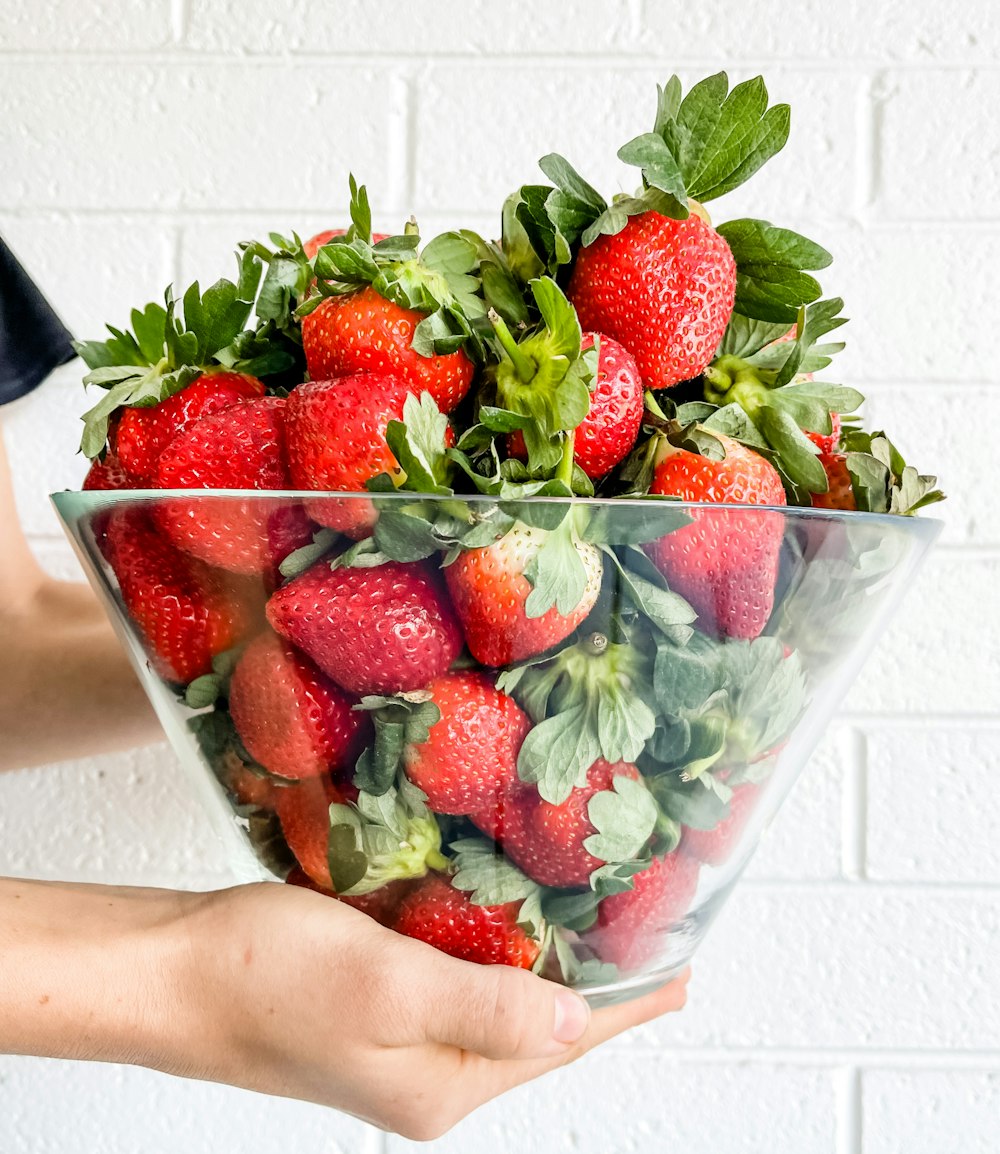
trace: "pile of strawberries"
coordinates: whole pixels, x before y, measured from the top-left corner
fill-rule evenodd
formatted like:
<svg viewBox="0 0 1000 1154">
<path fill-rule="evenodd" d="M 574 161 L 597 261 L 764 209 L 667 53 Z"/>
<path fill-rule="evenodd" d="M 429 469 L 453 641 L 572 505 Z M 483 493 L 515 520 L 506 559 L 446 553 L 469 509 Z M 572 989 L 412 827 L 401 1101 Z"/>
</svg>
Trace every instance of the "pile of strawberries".
<svg viewBox="0 0 1000 1154">
<path fill-rule="evenodd" d="M 118 502 L 95 513 L 92 530 L 154 669 L 185 701 L 202 748 L 274 871 L 462 958 L 530 967 L 574 984 L 594 985 L 666 963 L 669 936 L 690 909 L 702 868 L 746 852 L 745 826 L 807 697 L 807 666 L 781 639 L 784 505 L 908 514 L 941 496 L 882 435 L 859 428 L 857 390 L 813 379 L 843 345 L 824 339 L 844 322 L 839 299 L 825 300 L 814 274 L 832 259 L 817 243 L 764 221 L 744 219 L 713 227 L 703 205 L 743 183 L 785 144 L 788 106 L 771 106 L 761 77 L 730 88 L 722 73 L 683 91 L 675 77 L 659 92 L 654 128 L 623 146 L 618 157 L 641 170 L 640 190 L 608 201 L 556 154 L 539 162 L 549 184 L 523 185 L 504 202 L 498 242 L 458 229 L 423 243 L 412 219 L 398 235 L 374 234 L 366 190 L 351 181 L 350 226 L 300 242 L 296 236 L 240 245 L 238 277 L 132 312 L 131 329 L 77 347 L 102 398 L 85 416 L 86 489 L 171 490 L 153 501 Z"/>
</svg>

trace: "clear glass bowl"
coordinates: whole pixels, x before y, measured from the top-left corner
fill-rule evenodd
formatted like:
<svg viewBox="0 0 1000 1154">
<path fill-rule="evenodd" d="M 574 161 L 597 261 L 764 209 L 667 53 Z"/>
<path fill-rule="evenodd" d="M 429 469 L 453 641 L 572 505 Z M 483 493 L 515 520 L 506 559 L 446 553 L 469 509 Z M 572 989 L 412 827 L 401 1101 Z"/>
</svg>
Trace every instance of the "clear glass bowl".
<svg viewBox="0 0 1000 1154">
<path fill-rule="evenodd" d="M 528 966 L 577 988 L 596 1005 L 642 994 L 686 967 L 941 527 L 934 520 L 851 513 L 646 500 L 445 498 L 420 495 L 147 491 L 57 493 L 52 499 L 183 765 L 213 819 L 239 882 L 280 879 L 332 892 L 388 924 L 463 957 Z"/>
</svg>

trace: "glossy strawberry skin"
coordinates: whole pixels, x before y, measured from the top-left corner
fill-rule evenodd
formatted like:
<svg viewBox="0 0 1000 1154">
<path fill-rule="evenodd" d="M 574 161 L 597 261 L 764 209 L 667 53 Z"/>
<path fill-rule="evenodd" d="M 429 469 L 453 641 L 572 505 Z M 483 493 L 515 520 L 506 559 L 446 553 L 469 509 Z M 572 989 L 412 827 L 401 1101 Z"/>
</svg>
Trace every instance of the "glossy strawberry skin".
<svg viewBox="0 0 1000 1154">
<path fill-rule="evenodd" d="M 441 814 L 464 815 L 489 807 L 520 784 L 517 772 L 517 757 L 522 743 L 531 727 L 529 719 L 510 696 L 496 689 L 491 678 L 479 672 L 457 671 L 437 678 L 426 686 L 441 713 L 440 720 L 431 727 L 429 737 L 425 743 L 408 747 L 405 753 L 405 770 L 409 779 L 427 794 L 429 809 Z"/>
<path fill-rule="evenodd" d="M 523 785 L 497 805 L 473 814 L 472 821 L 501 845 L 506 855 L 528 876 L 545 886 L 572 887 L 587 885 L 591 873 L 605 863 L 588 852 L 583 842 L 597 831 L 589 820 L 588 805 L 598 791 L 611 790 L 617 777 L 641 780 L 636 766 L 623 762 L 611 763 L 599 758 L 588 770 L 586 785 L 574 788 L 564 803 L 556 805 L 542 799 L 534 786 Z"/>
<path fill-rule="evenodd" d="M 580 541 L 576 547 L 589 578 L 584 593 L 576 608 L 564 615 L 554 606 L 537 619 L 528 617 L 524 606 L 533 588 L 524 575 L 525 569 L 544 541 L 546 531 L 517 524 L 500 540 L 490 546 L 464 551 L 445 570 L 445 578 L 471 653 L 482 665 L 497 667 L 538 654 L 565 639 L 589 614 L 599 595 L 602 570 L 601 555 L 594 545 Z"/>
<path fill-rule="evenodd" d="M 456 958 L 482 964 L 501 964 L 530 969 L 539 956 L 539 945 L 516 924 L 521 903 L 513 902 L 497 906 L 477 906 L 472 904 L 468 894 L 458 891 L 442 875 L 430 874 L 419 881 L 400 906 L 392 927 L 399 933 L 422 941 Z"/>
<path fill-rule="evenodd" d="M 331 804 L 344 802 L 344 797 L 327 776 L 308 778 L 275 791 L 276 809 L 284 838 L 299 865 L 308 877 L 324 890 L 332 891 L 332 881 L 329 868 L 328 849 L 330 824 L 329 809 Z"/>
<path fill-rule="evenodd" d="M 636 875 L 633 889 L 604 899 L 598 906 L 598 920 L 594 927 L 583 934 L 583 939 L 602 961 L 611 962 L 626 973 L 651 962 L 664 947 L 668 933 L 686 914 L 696 890 L 700 863 L 679 850 L 662 857 L 654 857 L 650 867 Z"/>
<path fill-rule="evenodd" d="M 157 464 L 160 455 L 174 437 L 193 420 L 219 412 L 238 402 L 263 396 L 266 388 L 259 379 L 242 373 L 222 371 L 204 373 L 178 393 L 152 407 L 126 407 L 121 413 L 114 436 L 114 448 L 124 470 L 133 482 L 133 487 L 151 486 L 155 484 Z"/>
<path fill-rule="evenodd" d="M 602 236 L 578 252 L 566 292 L 584 328 L 604 333 L 622 344 L 634 357 L 646 386 L 652 389 L 663 389 L 700 374 L 713 358 L 733 310 L 736 281 L 735 263 L 727 242 L 694 212 L 685 221 L 676 221 L 652 212 L 631 217 L 623 230 L 612 236 Z"/>
<path fill-rule="evenodd" d="M 300 652 L 269 631 L 257 637 L 243 652 L 233 672 L 229 692 L 229 712 L 247 752 L 271 773 L 288 778 L 312 777 L 341 770 L 351 770 L 367 739 L 369 724 L 365 714 L 352 709 L 354 702 Z"/>
<path fill-rule="evenodd" d="M 599 342 L 599 354 L 596 383 L 590 399 L 590 409 L 575 431 L 574 452 L 575 461 L 591 480 L 601 478 L 624 459 L 632 449 L 639 432 L 644 408 L 642 380 L 634 358 L 621 344 L 601 334 L 585 333 L 582 348 L 590 348 L 596 336 Z M 521 460 L 528 459 L 523 434 L 517 432 L 508 437 L 508 453 Z"/>
<path fill-rule="evenodd" d="M 159 675 L 169 682 L 183 684 L 211 671 L 212 657 L 236 645 L 252 628 L 257 619 L 258 596 L 255 583 L 224 574 L 177 550 L 159 534 L 153 521 L 142 508 L 121 508 L 112 511 L 107 521 L 102 549 L 117 579 L 126 610 L 142 636 L 149 659 Z"/>
<path fill-rule="evenodd" d="M 285 399 L 270 397 L 234 404 L 223 410 L 190 422 L 161 453 L 157 467 L 157 484 L 164 489 L 243 489 L 280 490 L 293 488 L 286 462 L 284 424 Z M 238 573 L 253 574 L 271 572 L 285 556 L 312 540 L 312 526 L 301 503 L 284 500 L 201 498 L 192 502 L 166 498 L 157 503 L 155 517 L 162 529 L 178 547 L 203 561 Z"/>
<path fill-rule="evenodd" d="M 812 494 L 812 504 L 814 508 L 844 511 L 856 511 L 856 504 L 851 477 L 847 467 L 845 454 L 836 453 L 821 453 L 819 459 L 826 473 L 828 482 L 828 492 L 820 494 Z"/>
<path fill-rule="evenodd" d="M 400 378 L 416 393 L 428 391 L 443 412 L 449 412 L 466 396 L 474 374 L 474 365 L 462 349 L 446 355 L 421 356 L 411 345 L 414 328 L 424 319 L 424 314 L 398 305 L 381 296 L 373 287 L 367 286 L 354 293 L 327 298 L 302 320 L 302 340 L 310 378 L 315 381 L 363 373 L 391 374 Z"/>
<path fill-rule="evenodd" d="M 102 461 L 97 459 L 93 460 L 82 484 L 82 490 L 87 491 L 106 491 L 134 489 L 134 485 L 115 454 L 108 452 Z"/>
<path fill-rule="evenodd" d="M 351 694 L 391 694 L 423 688 L 446 671 L 462 648 L 461 634 L 435 572 L 422 564 L 387 563 L 371 568 L 330 568 L 329 562 L 321 561 L 274 593 L 267 606 L 267 616 L 274 630 L 304 651 L 322 671 Z"/>
<path fill-rule="evenodd" d="M 699 615 L 699 625 L 707 631 L 743 640 L 759 636 L 771 614 L 783 528 L 782 515 L 771 511 L 691 510 L 692 522 L 646 546 L 646 551 L 676 592 L 686 598 Z M 778 473 L 764 458 L 724 435 L 719 435 L 727 454 L 722 462 L 674 447 L 657 467 L 650 492 L 694 502 L 784 506 L 787 499 Z"/>
<path fill-rule="evenodd" d="M 706 830 L 684 827 L 681 848 L 683 852 L 705 864 L 718 867 L 727 860 L 735 847 L 748 823 L 760 794 L 760 787 L 754 783 L 748 782 L 734 788 L 727 816 L 712 829 Z"/>
<path fill-rule="evenodd" d="M 400 378 L 381 372 L 366 372 L 333 380 L 316 380 L 298 387 L 289 395 L 285 421 L 290 472 L 295 487 L 301 489 L 364 492 L 368 480 L 382 473 L 398 474 L 399 466 L 384 438 L 389 421 L 403 420 L 403 407 L 412 390 Z M 357 498 L 349 500 L 316 500 L 307 504 L 311 516 L 321 523 L 358 539 L 369 535 L 377 517 L 370 500 Z"/>
</svg>

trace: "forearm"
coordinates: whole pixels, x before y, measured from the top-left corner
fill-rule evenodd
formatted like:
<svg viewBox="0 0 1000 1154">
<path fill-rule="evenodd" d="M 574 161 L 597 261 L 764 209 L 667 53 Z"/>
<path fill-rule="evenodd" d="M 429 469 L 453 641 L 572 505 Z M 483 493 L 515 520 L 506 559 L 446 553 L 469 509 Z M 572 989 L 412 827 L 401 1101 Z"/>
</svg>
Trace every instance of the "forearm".
<svg viewBox="0 0 1000 1154">
<path fill-rule="evenodd" d="M 184 937 L 175 929 L 182 920 L 182 904 L 195 898 L 166 891 L 0 879 L 0 1052 L 91 1060 L 160 1064 L 178 1017 L 173 1011 L 186 962 Z"/>
</svg>

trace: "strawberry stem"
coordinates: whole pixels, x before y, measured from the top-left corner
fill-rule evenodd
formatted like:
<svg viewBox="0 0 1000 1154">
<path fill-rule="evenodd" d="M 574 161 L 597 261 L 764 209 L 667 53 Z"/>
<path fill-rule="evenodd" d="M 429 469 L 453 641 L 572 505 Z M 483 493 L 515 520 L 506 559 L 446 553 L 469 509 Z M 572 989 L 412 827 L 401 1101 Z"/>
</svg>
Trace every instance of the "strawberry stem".
<svg viewBox="0 0 1000 1154">
<path fill-rule="evenodd" d="M 535 365 L 527 355 L 521 350 L 503 319 L 496 311 L 490 310 L 489 317 L 495 333 L 504 351 L 510 360 L 521 382 L 526 384 L 531 382 L 535 375 Z"/>
<path fill-rule="evenodd" d="M 568 489 L 572 489 L 572 483 L 574 462 L 575 428 L 564 434 L 561 458 L 554 478 L 565 485 Z"/>
</svg>

